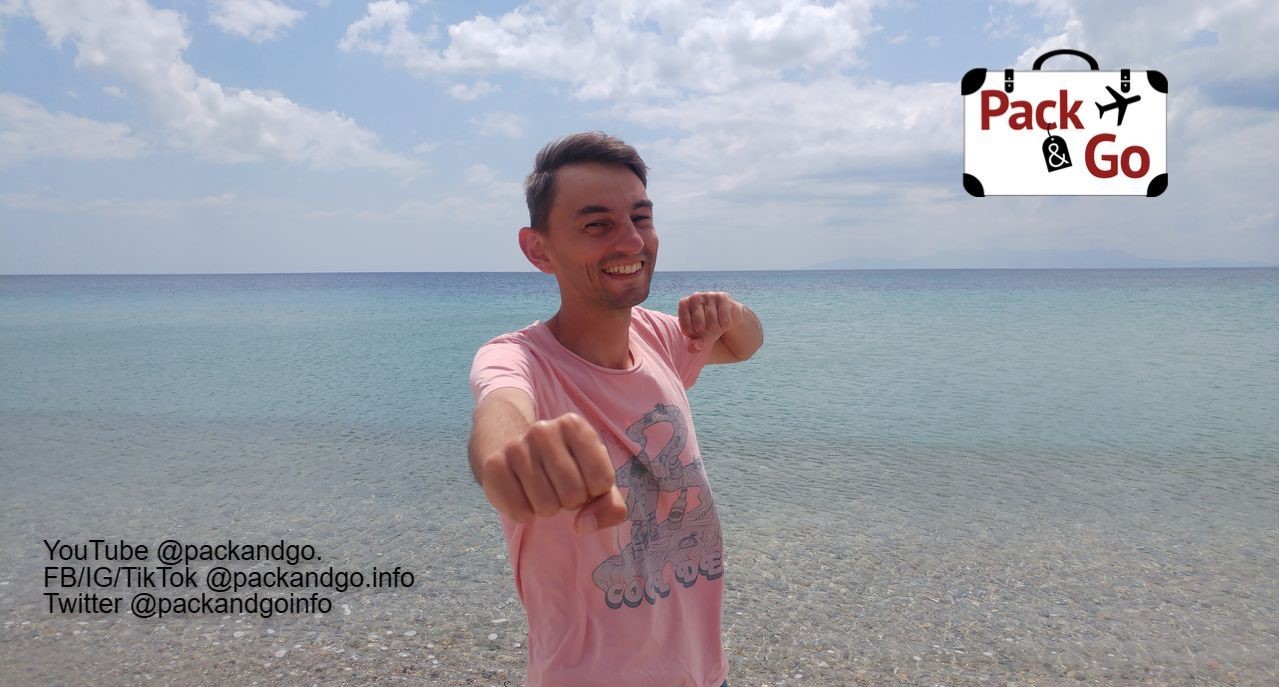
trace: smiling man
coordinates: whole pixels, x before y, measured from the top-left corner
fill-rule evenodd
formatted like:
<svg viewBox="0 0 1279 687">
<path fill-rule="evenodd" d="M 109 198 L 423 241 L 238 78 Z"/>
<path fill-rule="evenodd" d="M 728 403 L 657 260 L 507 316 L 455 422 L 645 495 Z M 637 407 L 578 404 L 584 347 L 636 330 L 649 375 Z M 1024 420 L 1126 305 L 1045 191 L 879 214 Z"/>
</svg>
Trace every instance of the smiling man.
<svg viewBox="0 0 1279 687">
<path fill-rule="evenodd" d="M 762 325 L 751 311 L 725 293 L 695 293 L 679 300 L 678 317 L 638 307 L 647 299 L 658 252 L 653 206 L 646 193 L 646 166 L 633 147 L 602 133 L 583 133 L 552 142 L 540 151 L 525 186 L 531 224 L 519 231 L 519 245 L 532 265 L 557 279 L 561 308 L 548 320 L 490 340 L 476 354 L 469 379 L 477 402 L 468 456 L 476 479 L 501 518 L 517 588 L 529 622 L 528 679 L 529 687 L 716 687 L 726 683 L 728 667 L 721 640 L 723 551 L 720 525 L 685 394 L 706 364 L 748 360 L 763 342 Z"/>
</svg>

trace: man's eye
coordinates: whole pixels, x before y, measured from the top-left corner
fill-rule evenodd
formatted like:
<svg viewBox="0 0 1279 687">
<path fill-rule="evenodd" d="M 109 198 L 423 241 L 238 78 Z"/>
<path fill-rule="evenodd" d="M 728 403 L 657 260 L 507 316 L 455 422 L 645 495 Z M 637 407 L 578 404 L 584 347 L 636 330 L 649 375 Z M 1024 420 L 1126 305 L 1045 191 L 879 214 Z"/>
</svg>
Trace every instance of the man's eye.
<svg viewBox="0 0 1279 687">
<path fill-rule="evenodd" d="M 651 221 L 651 216 L 645 215 L 641 215 L 637 216 L 633 216 L 631 219 L 632 222 L 638 224 Z"/>
</svg>

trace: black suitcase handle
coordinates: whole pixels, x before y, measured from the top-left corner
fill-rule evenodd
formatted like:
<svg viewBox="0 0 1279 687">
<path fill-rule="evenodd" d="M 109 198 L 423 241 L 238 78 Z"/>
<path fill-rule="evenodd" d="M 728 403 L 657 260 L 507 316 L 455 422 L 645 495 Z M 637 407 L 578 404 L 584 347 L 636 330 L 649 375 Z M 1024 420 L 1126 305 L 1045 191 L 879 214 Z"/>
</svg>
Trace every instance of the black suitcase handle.
<svg viewBox="0 0 1279 687">
<path fill-rule="evenodd" d="M 1053 56 L 1062 55 L 1071 55 L 1083 58 L 1089 65 L 1092 71 L 1099 71 L 1099 66 L 1096 60 L 1091 56 L 1081 51 L 1070 49 L 1057 49 L 1045 53 L 1037 58 L 1032 67 L 1033 70 L 1040 70 L 1045 61 Z"/>
</svg>

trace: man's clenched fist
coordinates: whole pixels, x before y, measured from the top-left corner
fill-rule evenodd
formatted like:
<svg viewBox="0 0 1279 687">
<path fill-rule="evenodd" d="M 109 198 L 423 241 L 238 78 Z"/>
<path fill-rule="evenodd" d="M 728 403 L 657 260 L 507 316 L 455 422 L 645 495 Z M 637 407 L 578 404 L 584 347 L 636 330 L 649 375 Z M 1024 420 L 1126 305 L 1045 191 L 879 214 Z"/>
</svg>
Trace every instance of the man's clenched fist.
<svg viewBox="0 0 1279 687">
<path fill-rule="evenodd" d="M 619 524 L 627 518 L 626 504 L 615 484 L 614 471 L 606 449 L 594 428 L 580 415 L 568 413 L 552 419 L 534 422 L 526 432 L 483 460 L 479 476 L 486 496 L 496 509 L 518 522 L 525 522 L 534 517 L 549 517 L 566 510 L 580 509 L 574 523 L 579 532 L 587 532 Z"/>
<path fill-rule="evenodd" d="M 678 307 L 678 318 L 683 333 L 692 339 L 691 346 L 693 350 L 699 351 L 709 344 L 713 344 L 724 332 L 732 329 L 745 320 L 745 307 L 724 292 L 699 292 L 680 299 Z"/>
</svg>

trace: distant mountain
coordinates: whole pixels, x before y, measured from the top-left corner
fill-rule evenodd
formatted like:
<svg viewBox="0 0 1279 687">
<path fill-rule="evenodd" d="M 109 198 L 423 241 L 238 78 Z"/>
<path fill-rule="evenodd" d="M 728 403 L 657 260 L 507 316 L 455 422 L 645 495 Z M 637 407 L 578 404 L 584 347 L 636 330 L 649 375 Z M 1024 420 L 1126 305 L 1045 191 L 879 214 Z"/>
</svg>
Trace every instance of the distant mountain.
<svg viewBox="0 0 1279 687">
<path fill-rule="evenodd" d="M 928 256 L 904 259 L 890 259 L 851 257 L 812 265 L 810 269 L 983 269 L 1114 268 L 1192 268 L 1215 267 L 1269 267 L 1277 265 L 1263 262 L 1226 259 L 1170 260 L 1144 258 L 1117 251 L 1100 250 L 1088 251 L 1054 251 L 973 250 L 969 251 L 945 251 Z"/>
</svg>

